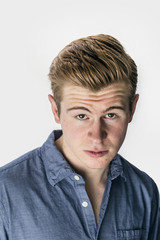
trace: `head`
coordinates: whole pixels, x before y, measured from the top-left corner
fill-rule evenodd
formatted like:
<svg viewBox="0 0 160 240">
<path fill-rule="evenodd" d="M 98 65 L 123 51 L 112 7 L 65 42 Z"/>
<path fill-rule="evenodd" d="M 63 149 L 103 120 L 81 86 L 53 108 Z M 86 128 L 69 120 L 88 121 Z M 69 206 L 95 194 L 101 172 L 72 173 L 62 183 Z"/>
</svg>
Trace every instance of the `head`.
<svg viewBox="0 0 160 240">
<path fill-rule="evenodd" d="M 125 51 L 123 47 L 118 40 L 108 35 L 100 34 L 101 35 L 91 36 L 84 38 L 79 39 L 72 42 L 63 49 L 53 61 L 50 68 L 49 77 L 51 82 L 51 86 L 54 97 L 55 102 L 56 102 L 59 114 L 60 114 L 61 103 L 63 96 L 63 90 L 65 86 L 70 85 L 76 86 L 83 87 L 94 92 L 101 90 L 114 83 L 121 82 L 125 82 L 128 87 L 129 99 L 128 98 L 130 109 L 132 111 L 132 106 L 135 95 L 137 83 L 137 68 L 135 63 L 129 55 Z"/>
<path fill-rule="evenodd" d="M 126 134 L 128 124 L 132 119 L 138 98 L 136 93 L 137 77 L 137 69 L 133 60 L 127 55 L 122 46 L 115 38 L 107 35 L 98 35 L 77 40 L 68 45 L 60 52 L 51 65 L 49 76 L 50 77 L 53 95 L 49 97 L 56 122 L 61 124 L 63 135 L 57 142 L 59 148 L 75 167 L 78 169 L 85 167 L 90 168 L 106 168 L 118 151 L 122 144 Z"/>
</svg>

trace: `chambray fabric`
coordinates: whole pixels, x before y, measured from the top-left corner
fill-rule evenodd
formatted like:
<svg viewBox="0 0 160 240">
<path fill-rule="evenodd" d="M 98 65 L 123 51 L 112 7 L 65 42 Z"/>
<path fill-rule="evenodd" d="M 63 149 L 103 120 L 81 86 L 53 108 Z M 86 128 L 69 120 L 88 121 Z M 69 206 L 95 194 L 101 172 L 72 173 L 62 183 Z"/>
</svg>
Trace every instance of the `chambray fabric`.
<svg viewBox="0 0 160 240">
<path fill-rule="evenodd" d="M 57 130 L 52 133 L 42 147 L 36 149 L 26 154 L 14 161 L 8 164 L 0 169 L 0 240 L 90 240 L 88 239 L 97 240 L 156 240 L 160 239 L 157 235 L 158 229 L 158 218 L 159 196 L 156 185 L 150 177 L 136 168 L 123 158 L 117 154 L 110 164 L 110 169 L 101 208 L 98 228 L 96 225 L 95 218 L 90 201 L 85 190 L 85 183 L 82 177 L 74 171 L 60 152 L 55 148 L 54 141 L 63 133 Z"/>
</svg>

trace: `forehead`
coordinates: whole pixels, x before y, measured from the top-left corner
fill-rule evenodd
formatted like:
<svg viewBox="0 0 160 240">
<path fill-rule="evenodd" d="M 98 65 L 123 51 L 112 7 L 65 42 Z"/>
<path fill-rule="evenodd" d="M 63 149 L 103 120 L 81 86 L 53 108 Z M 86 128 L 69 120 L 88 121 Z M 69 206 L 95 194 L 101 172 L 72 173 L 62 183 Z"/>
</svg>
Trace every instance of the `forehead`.
<svg viewBox="0 0 160 240">
<path fill-rule="evenodd" d="M 72 85 L 64 86 L 63 91 L 62 103 L 63 102 L 101 102 L 114 99 L 114 100 L 125 101 L 127 100 L 129 96 L 129 92 L 128 87 L 125 83 L 121 82 L 123 83 L 118 83 L 109 85 L 109 86 L 104 88 L 104 89 L 97 91 L 94 92 L 90 90 L 83 87 L 75 86 Z"/>
</svg>

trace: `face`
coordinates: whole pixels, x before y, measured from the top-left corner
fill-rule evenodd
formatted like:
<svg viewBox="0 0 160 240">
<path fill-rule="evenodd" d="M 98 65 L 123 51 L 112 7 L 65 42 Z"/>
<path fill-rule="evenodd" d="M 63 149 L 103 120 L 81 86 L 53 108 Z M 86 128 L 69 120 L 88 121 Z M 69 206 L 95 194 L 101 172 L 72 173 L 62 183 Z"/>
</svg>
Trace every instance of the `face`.
<svg viewBox="0 0 160 240">
<path fill-rule="evenodd" d="M 133 115 L 138 98 L 137 94 L 133 104 L 133 112 L 129 112 L 129 106 L 128 87 L 123 83 L 117 83 L 95 93 L 82 87 L 74 86 L 65 86 L 63 92 L 63 98 L 61 104 L 61 112 L 59 117 L 56 105 L 52 96 L 49 96 L 56 122 L 61 124 L 63 134 L 61 138 L 57 141 L 57 145 L 72 165 L 80 169 L 81 168 L 105 169 L 117 153 L 123 142 L 125 137 L 128 124 L 131 120 Z"/>
</svg>

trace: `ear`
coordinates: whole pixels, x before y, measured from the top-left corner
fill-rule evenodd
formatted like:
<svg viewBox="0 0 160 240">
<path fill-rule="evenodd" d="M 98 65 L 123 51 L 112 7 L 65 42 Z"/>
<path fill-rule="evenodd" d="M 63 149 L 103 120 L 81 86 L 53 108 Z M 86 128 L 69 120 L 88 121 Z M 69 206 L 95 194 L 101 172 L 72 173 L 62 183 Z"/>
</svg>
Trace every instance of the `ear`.
<svg viewBox="0 0 160 240">
<path fill-rule="evenodd" d="M 53 96 L 49 94 L 48 97 L 49 100 L 51 104 L 51 108 L 55 119 L 56 123 L 60 123 L 60 120 L 57 107 L 56 103 Z"/>
<path fill-rule="evenodd" d="M 136 107 L 139 97 L 139 94 L 136 94 L 134 98 L 134 100 L 132 106 L 132 111 L 130 116 L 129 123 L 132 121 L 133 117 Z"/>
</svg>

